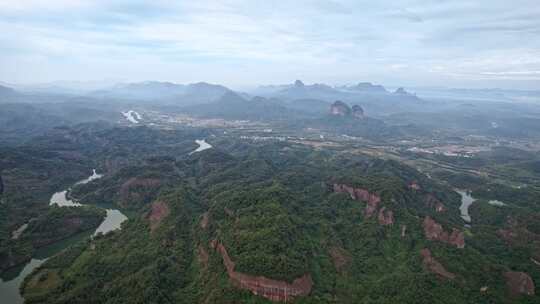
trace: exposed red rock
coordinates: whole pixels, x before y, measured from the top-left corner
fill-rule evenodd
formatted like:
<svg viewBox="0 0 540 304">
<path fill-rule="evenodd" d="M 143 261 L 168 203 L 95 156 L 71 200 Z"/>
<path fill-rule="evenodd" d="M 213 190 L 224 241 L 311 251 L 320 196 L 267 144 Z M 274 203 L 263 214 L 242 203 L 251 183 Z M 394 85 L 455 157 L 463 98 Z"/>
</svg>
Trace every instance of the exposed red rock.
<svg viewBox="0 0 540 304">
<path fill-rule="evenodd" d="M 435 209 L 435 211 L 439 213 L 444 212 L 447 210 L 443 203 L 432 194 L 428 194 L 426 197 L 425 201 L 427 206 L 428 206 Z"/>
<path fill-rule="evenodd" d="M 465 248 L 464 233 L 454 228 L 453 227 L 451 234 L 445 231 L 444 231 L 443 227 L 427 215 L 423 222 L 423 226 L 426 238 L 433 241 L 438 241 L 452 245 L 456 246 L 458 248 Z"/>
<path fill-rule="evenodd" d="M 436 212 L 444 212 L 446 211 L 446 207 L 441 203 L 440 202 L 436 204 L 435 207 Z"/>
<path fill-rule="evenodd" d="M 160 201 L 155 201 L 151 206 L 151 210 L 148 216 L 148 219 L 150 223 L 150 227 L 151 231 L 153 231 L 159 227 L 159 225 L 163 219 L 169 215 L 170 211 L 168 206 L 166 202 Z"/>
<path fill-rule="evenodd" d="M 229 278 L 233 284 L 242 289 L 250 290 L 253 294 L 261 296 L 273 301 L 278 301 L 285 302 L 292 301 L 295 297 L 308 295 L 311 291 L 313 283 L 310 275 L 308 274 L 294 280 L 292 284 L 284 281 L 275 280 L 260 276 L 254 276 L 234 271 L 235 264 L 230 258 L 225 247 L 221 243 L 217 243 L 214 239 L 212 243 L 221 255 L 228 274 Z"/>
<path fill-rule="evenodd" d="M 208 225 L 209 219 L 209 214 L 210 213 L 206 212 L 202 215 L 201 223 L 200 221 L 200 226 L 202 229 L 206 229 Z"/>
<path fill-rule="evenodd" d="M 506 222 L 506 227 L 497 231 L 497 234 L 510 245 L 515 246 L 521 246 L 533 244 L 537 244 L 537 247 L 540 247 L 540 235 L 533 232 L 528 229 L 524 221 L 518 222 L 518 220 L 513 217 L 509 216 Z M 533 221 L 538 220 L 535 218 L 531 218 L 527 221 Z"/>
<path fill-rule="evenodd" d="M 423 258 L 423 263 L 426 268 L 433 273 L 434 273 L 443 278 L 450 279 L 454 279 L 456 275 L 452 273 L 447 271 L 442 264 L 438 262 L 435 258 L 433 258 L 431 253 L 429 249 L 425 248 L 420 251 L 420 253 Z"/>
<path fill-rule="evenodd" d="M 342 248 L 337 246 L 334 246 L 329 249 L 329 253 L 332 258 L 333 263 L 337 271 L 341 272 L 344 271 L 346 266 L 350 263 L 351 259 L 350 255 L 349 254 L 346 250 Z"/>
<path fill-rule="evenodd" d="M 381 201 L 381 197 L 376 194 L 370 193 L 368 190 L 360 188 L 354 188 L 346 185 L 340 184 L 334 184 L 333 187 L 334 192 L 345 193 L 349 193 L 352 199 L 363 201 L 365 201 L 367 204 L 364 214 L 366 218 L 370 218 L 376 212 L 378 205 Z"/>
<path fill-rule="evenodd" d="M 331 115 L 340 116 L 347 116 L 351 115 L 352 110 L 351 109 L 347 104 L 341 101 L 335 101 L 331 106 L 330 111 Z"/>
<path fill-rule="evenodd" d="M 415 181 L 414 181 L 412 182 L 407 186 L 411 189 L 414 190 L 420 190 L 421 188 L 419 184 Z"/>
<path fill-rule="evenodd" d="M 379 224 L 384 225 L 392 225 L 394 222 L 393 211 L 391 210 L 386 210 L 386 207 L 383 207 L 379 210 L 378 219 Z"/>
<path fill-rule="evenodd" d="M 522 294 L 529 295 L 535 295 L 535 287 L 534 283 L 529 275 L 523 272 L 516 272 L 510 271 L 504 273 L 504 278 L 505 276 L 507 286 L 509 290 L 510 294 L 514 295 L 514 296 Z"/>
</svg>

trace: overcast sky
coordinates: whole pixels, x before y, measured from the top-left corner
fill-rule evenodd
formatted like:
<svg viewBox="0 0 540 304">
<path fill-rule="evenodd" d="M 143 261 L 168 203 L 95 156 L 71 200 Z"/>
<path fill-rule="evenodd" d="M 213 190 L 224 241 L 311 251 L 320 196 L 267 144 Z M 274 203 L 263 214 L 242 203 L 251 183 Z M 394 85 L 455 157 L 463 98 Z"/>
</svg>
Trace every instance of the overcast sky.
<svg viewBox="0 0 540 304">
<path fill-rule="evenodd" d="M 540 0 L 479 0 L 305 1 L 160 1 L 114 0 L 92 1 L 68 0 L 0 0 L 0 81 L 23 83 L 46 82 L 58 80 L 109 80 L 132 81 L 155 80 L 181 82 L 207 81 L 233 86 L 291 82 L 301 78 L 305 83 L 320 82 L 339 84 L 369 81 L 388 85 L 425 86 L 532 88 L 540 89 Z"/>
</svg>

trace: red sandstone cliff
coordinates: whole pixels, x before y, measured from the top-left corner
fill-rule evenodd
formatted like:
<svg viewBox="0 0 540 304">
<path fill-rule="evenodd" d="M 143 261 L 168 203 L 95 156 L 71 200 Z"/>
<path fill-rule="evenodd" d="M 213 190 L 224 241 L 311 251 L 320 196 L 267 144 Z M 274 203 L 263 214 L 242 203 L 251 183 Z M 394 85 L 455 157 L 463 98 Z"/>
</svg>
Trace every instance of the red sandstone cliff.
<svg viewBox="0 0 540 304">
<path fill-rule="evenodd" d="M 535 287 L 534 283 L 529 275 L 523 272 L 513 272 L 509 271 L 504 273 L 505 280 L 510 293 L 515 296 L 520 294 L 531 295 L 535 295 Z"/>
<path fill-rule="evenodd" d="M 451 234 L 445 231 L 444 231 L 443 227 L 427 215 L 423 222 L 423 226 L 426 238 L 429 240 L 438 241 L 452 245 L 456 246 L 458 248 L 465 248 L 464 233 L 454 228 L 452 230 Z"/>
<path fill-rule="evenodd" d="M 253 294 L 261 296 L 273 301 L 287 302 L 293 300 L 295 297 L 308 295 L 311 291 L 313 283 L 310 275 L 308 274 L 296 279 L 291 283 L 271 279 L 261 276 L 254 276 L 234 271 L 235 264 L 230 258 L 225 247 L 214 240 L 211 244 L 221 255 L 228 274 L 229 278 L 233 284 L 242 289 L 250 290 Z"/>
<path fill-rule="evenodd" d="M 411 181 L 413 182 L 409 183 L 408 187 L 413 190 L 421 190 L 421 186 L 415 181 Z"/>
<path fill-rule="evenodd" d="M 381 201 L 381 197 L 376 194 L 370 193 L 368 190 L 360 188 L 354 188 L 346 185 L 340 184 L 333 184 L 333 188 L 334 192 L 344 193 L 348 193 L 352 199 L 364 201 L 368 204 L 367 205 L 363 215 L 367 218 L 369 218 L 376 213 L 378 205 Z"/>
</svg>

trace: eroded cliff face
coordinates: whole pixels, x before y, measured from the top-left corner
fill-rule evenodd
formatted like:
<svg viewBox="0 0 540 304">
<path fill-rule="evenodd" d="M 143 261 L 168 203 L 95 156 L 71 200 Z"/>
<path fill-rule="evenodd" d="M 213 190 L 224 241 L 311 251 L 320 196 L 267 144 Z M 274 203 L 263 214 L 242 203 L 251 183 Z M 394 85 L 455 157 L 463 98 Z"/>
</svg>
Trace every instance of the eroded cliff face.
<svg viewBox="0 0 540 304">
<path fill-rule="evenodd" d="M 149 198 L 157 191 L 158 191 L 161 184 L 160 180 L 156 178 L 143 178 L 135 177 L 131 178 L 122 184 L 119 190 L 119 198 L 122 205 L 126 206 L 135 202 L 140 202 L 145 200 Z"/>
<path fill-rule="evenodd" d="M 352 111 L 350 107 L 345 103 L 341 101 L 336 101 L 331 105 L 330 110 L 330 114 L 336 116 L 347 116 L 351 115 Z"/>
<path fill-rule="evenodd" d="M 381 197 L 376 194 L 370 193 L 368 190 L 360 188 L 355 188 L 342 184 L 333 184 L 333 188 L 334 192 L 344 193 L 348 193 L 352 199 L 367 202 L 366 210 L 365 208 L 364 213 L 365 218 L 369 218 L 376 213 L 378 206 L 381 201 Z"/>
<path fill-rule="evenodd" d="M 413 190 L 421 190 L 421 186 L 415 181 L 411 181 L 413 182 L 409 183 L 408 187 Z"/>
<path fill-rule="evenodd" d="M 535 264 L 540 265 L 540 234 L 534 232 L 528 229 L 527 223 L 533 223 L 538 222 L 539 218 L 534 216 L 526 219 L 519 219 L 512 216 L 508 216 L 504 228 L 497 229 L 497 234 L 509 247 L 518 248 L 523 247 L 532 248 L 530 260 L 534 262 Z"/>
<path fill-rule="evenodd" d="M 394 222 L 393 211 L 391 210 L 387 210 L 386 207 L 383 207 L 379 210 L 378 219 L 379 224 L 384 225 L 392 225 Z"/>
<path fill-rule="evenodd" d="M 435 211 L 439 213 L 444 212 L 447 210 L 443 203 L 432 194 L 428 194 L 425 199 L 426 205 L 431 208 L 435 209 Z"/>
<path fill-rule="evenodd" d="M 423 259 L 423 263 L 425 268 L 442 278 L 449 279 L 451 280 L 455 278 L 455 274 L 452 273 L 446 270 L 444 266 L 433 257 L 430 250 L 426 248 L 425 248 L 420 251 L 420 253 Z"/>
<path fill-rule="evenodd" d="M 348 193 L 352 199 L 366 202 L 367 203 L 366 207 L 364 211 L 364 218 L 370 218 L 376 214 L 379 224 L 384 226 L 388 225 L 392 225 L 394 222 L 394 215 L 393 211 L 388 209 L 385 207 L 378 209 L 379 203 L 381 202 L 381 198 L 377 194 L 371 193 L 367 189 L 357 188 L 352 187 L 342 184 L 333 184 L 333 188 L 334 192 L 343 193 Z"/>
<path fill-rule="evenodd" d="M 465 248 L 464 233 L 454 228 L 450 234 L 446 231 L 444 231 L 443 227 L 430 217 L 428 215 L 423 222 L 423 226 L 426 238 L 433 241 L 438 241 L 452 245 L 456 246 L 458 248 Z"/>
<path fill-rule="evenodd" d="M 271 279 L 261 276 L 254 276 L 238 272 L 235 271 L 235 263 L 231 260 L 225 247 L 220 243 L 215 240 L 211 242 L 211 246 L 219 252 L 223 258 L 223 262 L 227 270 L 230 281 L 239 288 L 251 291 L 253 294 L 264 297 L 272 301 L 287 302 L 291 301 L 296 297 L 308 295 L 311 291 L 313 283 L 310 275 L 308 274 L 296 279 L 291 283 Z"/>
<path fill-rule="evenodd" d="M 535 287 L 534 283 L 529 275 L 523 272 L 516 272 L 510 271 L 504 273 L 504 275 L 509 292 L 514 296 L 522 294 L 527 295 L 535 295 Z"/>
</svg>

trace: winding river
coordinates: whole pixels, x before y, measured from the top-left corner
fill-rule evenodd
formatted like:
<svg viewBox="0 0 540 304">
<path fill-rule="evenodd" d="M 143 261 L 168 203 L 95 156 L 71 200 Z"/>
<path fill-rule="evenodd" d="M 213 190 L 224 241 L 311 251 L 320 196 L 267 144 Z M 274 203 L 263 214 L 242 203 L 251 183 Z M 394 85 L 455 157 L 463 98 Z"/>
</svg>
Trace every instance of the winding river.
<svg viewBox="0 0 540 304">
<path fill-rule="evenodd" d="M 118 210 L 114 209 L 106 209 L 107 214 L 103 222 L 97 227 L 95 231 L 89 231 L 78 234 L 61 241 L 52 244 L 41 248 L 37 250 L 30 261 L 24 265 L 17 266 L 3 273 L 0 279 L 0 303 L 19 304 L 25 302 L 20 293 L 19 288 L 25 277 L 42 264 L 50 257 L 78 241 L 91 237 L 99 233 L 104 233 L 121 228 L 121 223 L 128 218 Z M 60 206 L 81 206 L 81 204 L 70 199 L 68 195 L 70 188 L 53 194 L 50 200 L 50 205 L 56 204 Z M 98 174 L 93 169 L 93 174 L 87 178 L 76 183 L 77 184 L 84 184 L 103 176 Z M 17 235 L 17 238 L 24 230 L 25 224 L 18 229 L 22 229 Z"/>
</svg>

